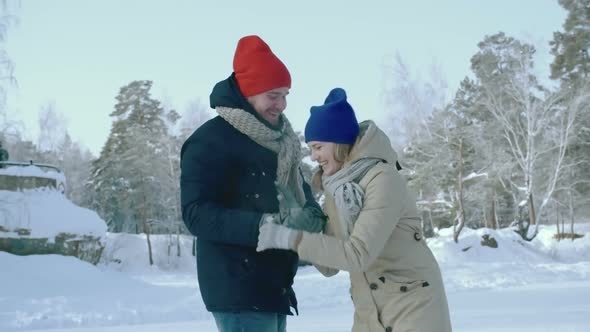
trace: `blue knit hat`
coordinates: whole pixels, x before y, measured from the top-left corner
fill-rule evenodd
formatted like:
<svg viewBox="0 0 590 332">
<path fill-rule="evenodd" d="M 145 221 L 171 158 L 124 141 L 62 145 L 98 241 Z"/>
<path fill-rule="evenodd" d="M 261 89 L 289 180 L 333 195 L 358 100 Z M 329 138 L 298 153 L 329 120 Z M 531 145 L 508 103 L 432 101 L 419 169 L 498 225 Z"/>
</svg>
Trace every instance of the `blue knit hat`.
<svg viewBox="0 0 590 332">
<path fill-rule="evenodd" d="M 342 144 L 354 144 L 359 133 L 359 126 L 353 109 L 348 102 L 345 90 L 341 88 L 333 88 L 327 97 L 323 105 L 319 106 L 312 106 L 310 110 L 310 117 L 307 122 L 305 129 L 305 139 L 306 143 L 312 141 L 332 142 Z"/>
</svg>

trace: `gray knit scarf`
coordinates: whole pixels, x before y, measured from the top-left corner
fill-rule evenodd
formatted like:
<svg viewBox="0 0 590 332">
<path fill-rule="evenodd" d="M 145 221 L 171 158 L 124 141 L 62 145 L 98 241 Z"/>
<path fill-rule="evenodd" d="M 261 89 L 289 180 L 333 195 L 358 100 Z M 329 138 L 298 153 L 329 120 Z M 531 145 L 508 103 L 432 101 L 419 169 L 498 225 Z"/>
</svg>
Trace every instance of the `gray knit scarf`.
<svg viewBox="0 0 590 332">
<path fill-rule="evenodd" d="M 303 180 L 299 170 L 300 163 L 302 159 L 301 148 L 301 144 L 290 123 L 284 114 L 280 114 L 282 128 L 275 130 L 271 129 L 258 120 L 254 115 L 241 109 L 222 107 L 217 107 L 216 110 L 220 116 L 233 126 L 236 129 L 260 145 L 278 154 L 277 164 L 277 180 L 279 184 L 288 186 L 295 194 L 297 199 L 301 205 L 305 205 L 305 196 L 302 188 Z"/>
<path fill-rule="evenodd" d="M 348 238 L 352 231 L 355 222 L 363 206 L 365 193 L 358 183 L 367 173 L 370 169 L 383 160 L 376 158 L 362 158 L 343 168 L 331 176 L 322 176 L 322 182 L 323 186 L 327 192 L 331 194 L 334 198 L 339 217 L 341 234 L 344 239 Z"/>
</svg>

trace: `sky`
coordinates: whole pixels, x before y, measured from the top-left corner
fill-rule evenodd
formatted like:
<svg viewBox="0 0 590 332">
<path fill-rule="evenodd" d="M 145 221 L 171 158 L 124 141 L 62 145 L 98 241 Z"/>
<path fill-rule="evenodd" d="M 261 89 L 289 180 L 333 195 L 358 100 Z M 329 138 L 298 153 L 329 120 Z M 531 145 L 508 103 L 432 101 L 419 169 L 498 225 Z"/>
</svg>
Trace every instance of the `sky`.
<svg viewBox="0 0 590 332">
<path fill-rule="evenodd" d="M 387 68 L 395 54 L 399 53 L 415 75 L 427 76 L 433 62 L 440 66 L 452 91 L 470 71 L 470 59 L 477 51 L 477 45 L 484 37 L 500 31 L 534 44 L 538 49 L 537 69 L 542 78 L 548 76 L 551 57 L 548 44 L 554 32 L 560 30 L 567 14 L 555 0 L 506 0 L 484 1 L 460 0 L 370 1 L 269 1 L 113 0 L 91 1 L 65 0 L 22 0 L 16 14 L 20 21 L 8 31 L 6 49 L 15 65 L 16 86 L 8 90 L 8 116 L 23 122 L 26 137 L 36 142 L 38 129 L 38 111 L 50 102 L 66 117 L 68 130 L 72 137 L 98 155 L 109 134 L 115 98 L 121 87 L 134 80 L 154 80 L 153 95 L 182 113 L 190 102 L 197 100 L 208 107 L 209 95 L 214 84 L 230 75 L 235 47 L 240 37 L 252 34 L 260 35 L 290 70 L 292 82 L 286 113 L 296 130 L 303 130 L 311 105 L 320 105 L 333 87 L 345 88 L 359 120 L 373 119 L 379 121 L 385 118 L 388 109 L 384 102 L 385 81 L 395 79 Z"/>
</svg>

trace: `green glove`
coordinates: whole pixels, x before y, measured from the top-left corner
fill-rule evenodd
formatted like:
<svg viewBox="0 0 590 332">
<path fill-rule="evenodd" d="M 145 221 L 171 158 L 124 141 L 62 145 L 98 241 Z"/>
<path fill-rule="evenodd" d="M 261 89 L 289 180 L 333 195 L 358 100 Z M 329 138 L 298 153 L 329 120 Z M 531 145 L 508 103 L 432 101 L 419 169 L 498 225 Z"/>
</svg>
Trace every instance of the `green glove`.
<svg viewBox="0 0 590 332">
<path fill-rule="evenodd" d="M 305 231 L 313 233 L 318 233 L 322 231 L 326 223 L 326 219 L 321 210 L 312 205 L 301 207 L 292 191 L 284 185 L 277 185 L 277 191 L 279 195 L 279 217 L 280 223 L 292 229 Z"/>
</svg>

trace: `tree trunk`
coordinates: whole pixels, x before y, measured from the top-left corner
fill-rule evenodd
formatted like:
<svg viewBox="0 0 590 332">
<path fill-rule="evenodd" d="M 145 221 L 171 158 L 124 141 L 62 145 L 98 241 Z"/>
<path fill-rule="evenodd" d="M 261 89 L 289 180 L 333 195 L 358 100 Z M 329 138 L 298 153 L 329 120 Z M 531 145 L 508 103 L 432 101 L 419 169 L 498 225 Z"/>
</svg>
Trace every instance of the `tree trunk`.
<svg viewBox="0 0 590 332">
<path fill-rule="evenodd" d="M 496 205 L 496 191 L 494 190 L 492 201 L 491 213 L 491 217 L 492 229 L 496 229 L 498 228 L 497 225 L 498 224 L 497 220 Z"/>
<path fill-rule="evenodd" d="M 463 139 L 459 139 L 459 163 L 458 186 L 458 204 L 459 206 L 458 213 L 454 227 L 454 234 L 453 236 L 455 243 L 458 243 L 458 239 L 461 232 L 464 226 L 465 222 L 465 216 L 463 202 Z"/>
<path fill-rule="evenodd" d="M 565 234 L 565 219 L 563 215 L 563 212 L 562 214 L 560 210 L 561 227 L 562 234 Z"/>
<path fill-rule="evenodd" d="M 142 213 L 141 214 L 141 218 L 143 230 L 146 235 L 147 242 L 148 246 L 148 249 L 149 263 L 151 267 L 153 265 L 153 261 L 152 248 L 150 236 L 150 228 L 148 224 L 147 219 L 146 211 L 148 204 L 145 194 L 142 195 L 143 203 L 143 208 L 141 209 Z M 141 184 L 145 191 L 145 188 L 143 178 L 142 177 Z"/>
<path fill-rule="evenodd" d="M 559 230 L 559 204 L 555 209 L 555 226 L 557 226 L 557 240 L 559 241 L 560 237 L 561 239 L 561 234 Z"/>
<path fill-rule="evenodd" d="M 428 214 L 428 218 L 431 228 L 433 232 L 433 236 L 435 235 L 434 230 L 434 224 L 432 216 L 432 207 L 429 207 Z"/>
<path fill-rule="evenodd" d="M 146 231 L 146 235 L 148 247 L 149 259 L 150 266 L 154 265 L 152 253 L 152 248 L 151 244 L 150 235 L 149 231 Z"/>
<path fill-rule="evenodd" d="M 490 212 L 490 223 L 491 229 L 496 229 L 496 199 L 494 196 L 492 199 L 492 208 Z"/>
<path fill-rule="evenodd" d="M 569 210 L 570 216 L 571 226 L 572 242 L 574 239 L 574 234 L 575 212 L 575 208 L 573 195 L 571 189 L 569 192 Z"/>
<path fill-rule="evenodd" d="M 429 238 L 434 237 L 434 233 L 433 226 L 431 218 L 429 218 L 429 211 L 427 210 L 422 210 L 421 213 L 421 222 L 422 230 L 424 237 Z"/>
<path fill-rule="evenodd" d="M 177 257 L 181 257 L 181 251 L 180 238 L 181 226 L 178 226 L 177 229 Z"/>
<path fill-rule="evenodd" d="M 536 216 L 534 204 L 533 199 L 533 195 L 531 191 L 529 194 L 528 200 L 529 218 L 530 225 L 535 225 L 536 223 Z"/>
<path fill-rule="evenodd" d="M 489 229 L 494 229 L 494 224 L 492 218 L 493 211 L 490 210 L 488 215 L 484 209 L 484 214 L 486 217 L 485 223 L 486 223 L 485 227 Z"/>
</svg>

